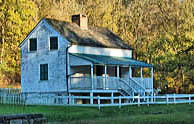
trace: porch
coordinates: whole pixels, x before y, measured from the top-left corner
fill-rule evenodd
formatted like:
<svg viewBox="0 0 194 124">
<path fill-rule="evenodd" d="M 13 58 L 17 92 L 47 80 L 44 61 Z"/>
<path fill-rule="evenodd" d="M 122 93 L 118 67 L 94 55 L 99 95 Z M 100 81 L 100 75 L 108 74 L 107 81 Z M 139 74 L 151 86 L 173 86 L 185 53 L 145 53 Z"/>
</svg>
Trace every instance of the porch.
<svg viewBox="0 0 194 124">
<path fill-rule="evenodd" d="M 130 87 L 134 83 L 138 83 L 141 87 L 145 88 L 146 91 L 152 90 L 153 87 L 152 78 L 146 78 L 136 77 L 130 78 L 106 77 L 105 79 L 105 76 L 94 76 L 93 79 L 89 76 L 81 77 L 71 76 L 70 79 L 70 84 L 69 89 L 73 89 L 88 90 L 118 90 L 121 86 L 119 85 L 125 85 L 122 83 L 126 82 L 127 84 L 127 81 Z"/>
<path fill-rule="evenodd" d="M 105 56 L 93 55 L 89 55 L 71 54 L 71 57 L 77 57 L 83 62 L 77 62 L 76 64 L 74 63 L 70 65 L 69 83 L 69 90 L 74 92 L 76 91 L 83 92 L 87 90 L 91 92 L 105 91 L 109 91 L 111 90 L 119 92 L 124 96 L 133 96 L 135 92 L 136 93 L 141 95 L 145 95 L 146 91 L 148 93 L 153 93 L 153 67 L 152 65 L 137 61 L 133 59 L 127 58 L 115 57 Z M 70 58 L 70 62 L 71 64 L 71 60 Z"/>
</svg>

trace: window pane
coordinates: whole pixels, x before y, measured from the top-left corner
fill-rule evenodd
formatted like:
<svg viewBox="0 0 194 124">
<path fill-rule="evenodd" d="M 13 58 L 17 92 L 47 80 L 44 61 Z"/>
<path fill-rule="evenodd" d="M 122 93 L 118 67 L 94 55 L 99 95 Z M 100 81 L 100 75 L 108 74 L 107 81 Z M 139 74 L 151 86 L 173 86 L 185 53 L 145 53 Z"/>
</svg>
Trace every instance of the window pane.
<svg viewBox="0 0 194 124">
<path fill-rule="evenodd" d="M 45 64 L 45 80 L 48 80 L 48 64 Z"/>
<path fill-rule="evenodd" d="M 45 79 L 43 77 L 43 65 L 40 65 L 40 80 L 41 80 Z"/>
<path fill-rule="evenodd" d="M 48 64 L 41 64 L 40 67 L 40 80 L 48 80 Z"/>
<path fill-rule="evenodd" d="M 57 50 L 58 48 L 58 37 L 50 37 L 50 49 L 53 50 Z"/>
<path fill-rule="evenodd" d="M 30 51 L 36 51 L 37 49 L 37 39 L 36 38 L 32 38 L 28 40 L 30 40 Z"/>
</svg>

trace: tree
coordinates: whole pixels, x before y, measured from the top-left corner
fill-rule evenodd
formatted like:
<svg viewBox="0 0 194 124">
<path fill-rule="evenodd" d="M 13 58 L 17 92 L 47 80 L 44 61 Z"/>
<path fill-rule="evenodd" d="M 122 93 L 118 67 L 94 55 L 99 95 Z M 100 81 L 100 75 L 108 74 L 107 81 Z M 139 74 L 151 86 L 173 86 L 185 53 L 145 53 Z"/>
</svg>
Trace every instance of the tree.
<svg viewBox="0 0 194 124">
<path fill-rule="evenodd" d="M 0 34 L 0 48 L 1 56 L 0 60 L 1 64 L 0 69 L 1 76 L 5 77 L 0 79 L 6 79 L 9 83 L 12 82 L 12 83 L 17 82 L 17 84 L 20 80 L 20 54 L 18 46 L 20 42 L 24 39 L 25 35 L 32 29 L 35 23 L 34 22 L 33 17 L 36 13 L 35 5 L 32 1 L 26 0 L 19 0 L 15 1 L 5 1 L 3 6 L 0 7 L 0 26 L 1 30 Z"/>
</svg>

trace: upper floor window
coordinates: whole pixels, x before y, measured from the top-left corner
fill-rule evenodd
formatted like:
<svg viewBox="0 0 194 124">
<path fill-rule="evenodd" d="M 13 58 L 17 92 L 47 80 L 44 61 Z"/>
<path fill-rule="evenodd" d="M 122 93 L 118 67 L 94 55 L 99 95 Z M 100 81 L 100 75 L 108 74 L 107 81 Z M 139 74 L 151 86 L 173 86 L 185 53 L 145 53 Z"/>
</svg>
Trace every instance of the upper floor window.
<svg viewBox="0 0 194 124">
<path fill-rule="evenodd" d="M 30 38 L 29 41 L 29 51 L 37 51 L 37 38 Z"/>
<path fill-rule="evenodd" d="M 50 50 L 57 50 L 58 48 L 58 37 L 50 37 Z"/>
<path fill-rule="evenodd" d="M 40 64 L 40 80 L 48 80 L 48 64 Z"/>
</svg>

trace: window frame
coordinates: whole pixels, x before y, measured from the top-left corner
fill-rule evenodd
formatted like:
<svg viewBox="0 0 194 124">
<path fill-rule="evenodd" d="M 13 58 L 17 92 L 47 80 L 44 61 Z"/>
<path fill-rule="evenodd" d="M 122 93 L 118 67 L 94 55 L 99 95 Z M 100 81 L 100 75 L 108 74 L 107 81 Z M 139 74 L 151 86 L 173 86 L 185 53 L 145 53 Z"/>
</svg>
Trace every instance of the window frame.
<svg viewBox="0 0 194 124">
<path fill-rule="evenodd" d="M 40 76 L 40 81 L 47 81 L 48 79 L 48 70 L 49 72 L 48 67 L 49 69 L 48 64 L 40 64 L 39 68 L 40 66 L 40 73 L 39 78 Z M 46 67 L 46 68 L 45 69 L 45 67 Z"/>
<path fill-rule="evenodd" d="M 28 43 L 28 52 L 37 52 L 38 45 L 37 42 L 37 38 L 29 38 Z M 31 50 L 31 39 L 36 39 L 36 50 Z"/>
<path fill-rule="evenodd" d="M 49 39 L 49 49 L 50 51 L 54 51 L 59 49 L 59 40 L 58 36 L 50 36 Z M 51 44 L 52 46 L 51 42 L 51 38 L 57 38 L 57 48 L 52 48 L 51 50 Z"/>
</svg>

